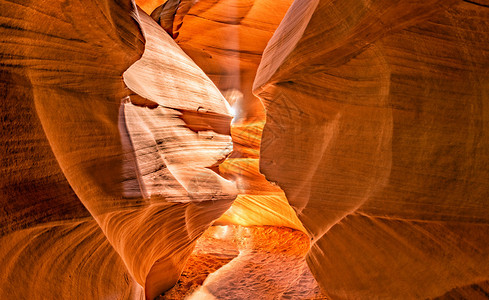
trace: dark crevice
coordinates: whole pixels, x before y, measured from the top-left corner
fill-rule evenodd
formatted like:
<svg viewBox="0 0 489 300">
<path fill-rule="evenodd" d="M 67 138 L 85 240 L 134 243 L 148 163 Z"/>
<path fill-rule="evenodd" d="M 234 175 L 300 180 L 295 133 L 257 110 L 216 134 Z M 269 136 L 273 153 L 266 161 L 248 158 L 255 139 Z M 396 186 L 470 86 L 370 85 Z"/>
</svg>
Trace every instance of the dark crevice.
<svg viewBox="0 0 489 300">
<path fill-rule="evenodd" d="M 489 8 L 489 5 L 485 4 L 478 3 L 473 1 L 465 0 L 461 0 L 467 3 L 473 4 L 479 6 Z"/>
</svg>

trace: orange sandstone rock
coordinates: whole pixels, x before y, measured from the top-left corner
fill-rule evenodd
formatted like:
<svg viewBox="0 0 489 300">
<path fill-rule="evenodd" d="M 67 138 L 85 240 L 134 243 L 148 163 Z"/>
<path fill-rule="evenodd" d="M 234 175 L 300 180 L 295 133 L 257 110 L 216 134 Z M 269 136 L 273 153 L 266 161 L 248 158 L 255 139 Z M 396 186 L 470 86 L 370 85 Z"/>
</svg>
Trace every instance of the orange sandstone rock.
<svg viewBox="0 0 489 300">
<path fill-rule="evenodd" d="M 295 1 L 265 50 L 254 85 L 254 92 L 265 102 L 267 117 L 262 139 L 260 169 L 270 181 L 277 182 L 313 239 L 313 245 L 308 257 L 309 266 L 324 290 L 334 299 L 366 299 L 371 298 L 416 299 L 440 296 L 457 287 L 470 286 L 477 291 L 477 283 L 489 280 L 489 205 L 488 107 L 489 99 L 489 8 L 463 1 L 428 1 L 416 3 L 409 1 Z"/>
<path fill-rule="evenodd" d="M 229 154 L 232 146 L 229 130 L 230 117 L 227 103 L 215 86 L 162 29 L 146 13 L 135 9 L 130 1 L 69 3 L 60 2 L 19 4 L 8 1 L 0 1 L 2 41 L 1 110 L 3 123 L 1 136 L 2 158 L 1 263 L 0 298 L 10 299 L 101 298 L 111 297 L 152 299 L 175 283 L 199 235 L 229 207 L 236 195 L 234 185 L 207 168 L 215 166 Z"/>
<path fill-rule="evenodd" d="M 247 1 L 235 0 L 217 1 L 206 0 L 197 2 L 191 1 L 169 1 L 153 12 L 152 16 L 176 41 L 182 48 L 206 73 L 223 93 L 235 111 L 231 132 L 233 139 L 233 154 L 218 168 L 221 175 L 236 182 L 240 193 L 233 206 L 218 222 L 225 224 L 256 225 L 278 225 L 304 230 L 295 213 L 290 207 L 281 189 L 270 184 L 258 171 L 259 152 L 261 133 L 265 120 L 263 105 L 252 93 L 252 84 L 263 51 L 268 41 L 291 3 L 290 0 L 272 1 Z"/>
<path fill-rule="evenodd" d="M 4 299 L 144 299 L 153 299 L 176 282 L 199 236 L 212 223 L 252 225 L 283 225 L 306 231 L 312 239 L 312 247 L 307 257 L 309 266 L 326 293 L 333 299 L 393 298 L 398 299 L 487 297 L 489 274 L 489 206 L 488 101 L 489 89 L 489 10 L 486 1 L 321 1 L 296 1 L 283 18 L 292 0 L 270 1 L 171 1 L 155 11 L 163 1 L 138 1 L 160 24 L 127 1 L 42 2 L 0 0 L 0 154 L 0 298 Z M 220 90 L 236 111 L 233 127 L 228 127 L 233 115 Z M 266 106 L 266 117 L 261 103 L 252 93 L 252 87 Z"/>
</svg>

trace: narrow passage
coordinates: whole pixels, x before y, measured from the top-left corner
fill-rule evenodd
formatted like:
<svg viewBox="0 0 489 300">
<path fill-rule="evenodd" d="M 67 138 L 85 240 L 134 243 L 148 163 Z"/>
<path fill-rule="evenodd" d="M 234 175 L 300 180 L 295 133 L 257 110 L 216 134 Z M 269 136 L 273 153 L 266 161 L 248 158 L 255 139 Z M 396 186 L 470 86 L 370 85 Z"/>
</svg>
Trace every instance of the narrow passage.
<svg viewBox="0 0 489 300">
<path fill-rule="evenodd" d="M 199 299 L 270 299 L 327 299 L 321 292 L 305 261 L 305 255 L 309 246 L 308 238 L 303 232 L 283 227 L 265 226 L 246 227 L 229 225 L 230 226 L 211 226 L 199 240 L 176 286 L 158 298 L 171 300 L 182 299 L 194 300 Z"/>
</svg>

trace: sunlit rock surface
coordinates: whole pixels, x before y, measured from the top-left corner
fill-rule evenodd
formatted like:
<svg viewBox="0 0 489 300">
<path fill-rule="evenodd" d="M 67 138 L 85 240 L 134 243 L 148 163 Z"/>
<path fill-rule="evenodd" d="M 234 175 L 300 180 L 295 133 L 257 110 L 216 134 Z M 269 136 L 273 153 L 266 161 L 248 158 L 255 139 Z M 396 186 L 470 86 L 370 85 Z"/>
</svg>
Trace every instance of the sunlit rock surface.
<svg viewBox="0 0 489 300">
<path fill-rule="evenodd" d="M 183 1 L 138 0 L 150 17 L 129 1 L 42 1 L 0 0 L 0 207 L 0 299 L 152 299 L 173 286 L 187 263 L 189 268 L 204 248 L 192 252 L 199 236 L 212 224 L 273 225 L 299 229 L 296 233 L 262 238 L 280 242 L 281 247 L 242 247 L 240 260 L 229 260 L 239 249 L 222 247 L 222 267 L 205 280 L 201 273 L 196 279 L 202 286 L 193 296 L 258 298 L 263 297 L 305 298 L 318 296 L 317 287 L 302 262 L 309 244 L 301 231 L 308 233 L 313 245 L 307 256 L 308 265 L 324 291 L 332 299 L 485 299 L 489 293 L 489 203 L 489 140 L 487 136 L 489 84 L 489 10 L 487 1 L 296 1 L 284 17 L 293 0 L 269 1 L 263 0 Z M 247 281 L 236 281 L 237 270 L 261 289 L 247 292 Z M 278 255 L 282 250 L 301 253 L 288 262 Z M 268 275 L 270 289 L 254 275 Z M 284 286 L 290 278 L 297 284 Z"/>
<path fill-rule="evenodd" d="M 219 168 L 221 175 L 236 182 L 239 190 L 239 195 L 231 208 L 218 222 L 225 224 L 287 226 L 293 228 L 304 230 L 294 211 L 290 207 L 281 189 L 269 183 L 258 170 L 259 153 L 261 134 L 265 121 L 265 116 L 262 104 L 252 93 L 252 84 L 265 46 L 288 9 L 292 1 L 288 0 L 274 1 L 259 0 L 251 1 L 236 0 L 216 1 L 211 0 L 193 1 L 176 1 L 170 0 L 150 14 L 175 40 L 178 44 L 206 73 L 213 81 L 233 107 L 235 115 L 231 130 L 233 141 L 233 153 Z"/>
<path fill-rule="evenodd" d="M 148 14 L 148 15 L 152 13 L 154 9 L 166 2 L 168 1 L 166 0 L 137 0 L 136 3 L 142 10 Z"/>
<path fill-rule="evenodd" d="M 213 226 L 207 230 L 197 242 L 196 246 L 176 286 L 157 299 L 230 299 L 325 299 L 307 266 L 305 256 L 309 249 L 309 237 L 301 231 L 283 227 L 267 226 L 244 227 L 233 225 L 227 226 Z"/>
<path fill-rule="evenodd" d="M 260 169 L 268 179 L 279 185 L 313 239 L 313 245 L 308 257 L 309 266 L 325 291 L 334 299 L 420 299 L 440 296 L 462 298 L 487 297 L 487 281 L 489 277 L 489 143 L 488 130 L 489 122 L 489 7 L 461 1 L 351 1 L 295 1 L 265 50 L 253 89 L 265 103 L 267 115 L 262 141 Z"/>
<path fill-rule="evenodd" d="M 229 207 L 236 196 L 234 185 L 209 169 L 218 165 L 231 151 L 229 106 L 216 87 L 161 28 L 144 12 L 136 10 L 130 1 L 90 1 L 65 3 L 60 1 L 22 3 L 0 0 L 1 60 L 1 147 L 2 157 L 1 196 L 0 299 L 56 299 L 153 298 L 175 283 L 199 235 Z"/>
</svg>

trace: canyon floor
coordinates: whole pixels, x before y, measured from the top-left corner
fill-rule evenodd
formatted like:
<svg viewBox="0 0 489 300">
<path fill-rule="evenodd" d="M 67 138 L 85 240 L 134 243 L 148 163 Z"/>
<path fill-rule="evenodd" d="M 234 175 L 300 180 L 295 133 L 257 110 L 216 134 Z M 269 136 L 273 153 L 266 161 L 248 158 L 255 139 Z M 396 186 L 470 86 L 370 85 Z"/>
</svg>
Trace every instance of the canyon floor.
<svg viewBox="0 0 489 300">
<path fill-rule="evenodd" d="M 321 292 L 306 263 L 305 258 L 309 245 L 308 237 L 300 231 L 283 227 L 265 226 L 257 226 L 247 227 L 228 225 L 230 226 L 211 226 L 198 241 L 195 249 L 190 257 L 179 281 L 172 289 L 160 296 L 157 300 L 168 299 L 187 299 L 191 300 L 204 299 L 328 299 Z"/>
</svg>

